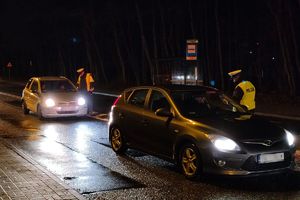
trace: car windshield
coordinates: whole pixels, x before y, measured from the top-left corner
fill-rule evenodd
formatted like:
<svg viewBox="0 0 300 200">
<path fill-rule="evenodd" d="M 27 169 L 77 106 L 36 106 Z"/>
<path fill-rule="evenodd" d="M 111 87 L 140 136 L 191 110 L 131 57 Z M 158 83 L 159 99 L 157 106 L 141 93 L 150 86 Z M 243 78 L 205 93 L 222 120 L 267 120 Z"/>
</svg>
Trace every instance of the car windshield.
<svg viewBox="0 0 300 200">
<path fill-rule="evenodd" d="M 177 107 L 183 116 L 191 118 L 195 118 L 204 116 L 208 116 L 218 114 L 228 114 L 241 113 L 245 114 L 248 112 L 233 100 L 224 94 L 216 91 L 177 91 L 170 93 Z"/>
<path fill-rule="evenodd" d="M 53 92 L 75 92 L 76 90 L 76 88 L 67 80 L 43 80 L 45 81 L 41 81 L 41 89 L 42 93 Z"/>
</svg>

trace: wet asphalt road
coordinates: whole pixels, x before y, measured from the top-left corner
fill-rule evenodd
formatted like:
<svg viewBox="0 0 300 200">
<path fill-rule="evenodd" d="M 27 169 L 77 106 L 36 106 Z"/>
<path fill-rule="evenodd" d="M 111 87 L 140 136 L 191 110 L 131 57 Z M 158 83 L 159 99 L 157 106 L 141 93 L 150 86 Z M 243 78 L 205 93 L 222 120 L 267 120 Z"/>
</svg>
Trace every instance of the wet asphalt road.
<svg viewBox="0 0 300 200">
<path fill-rule="evenodd" d="M 212 176 L 208 176 L 197 182 L 192 182 L 185 179 L 172 164 L 166 162 L 151 156 L 146 155 L 140 152 L 130 150 L 125 157 L 116 156 L 110 148 L 108 141 L 106 121 L 89 118 L 56 119 L 43 121 L 38 120 L 34 115 L 23 115 L 19 101 L 13 98 L 0 95 L 0 137 L 32 157 L 38 163 L 85 196 L 91 199 L 183 199 L 294 199 L 300 199 L 300 175 L 297 171 L 291 175 L 277 175 L 261 177 L 243 178 L 232 178 Z M 112 99 L 97 97 L 99 114 L 105 114 L 109 109 Z M 295 133 L 298 129 L 298 123 L 290 121 L 276 122 L 294 129 Z"/>
</svg>

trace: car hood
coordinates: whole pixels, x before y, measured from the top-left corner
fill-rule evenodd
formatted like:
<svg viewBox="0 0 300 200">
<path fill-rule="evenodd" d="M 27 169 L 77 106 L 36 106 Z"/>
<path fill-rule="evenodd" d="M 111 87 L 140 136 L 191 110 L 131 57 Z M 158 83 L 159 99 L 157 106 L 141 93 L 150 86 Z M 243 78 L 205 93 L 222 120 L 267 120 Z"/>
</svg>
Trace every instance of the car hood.
<svg viewBox="0 0 300 200">
<path fill-rule="evenodd" d="M 52 92 L 50 93 L 45 93 L 42 95 L 42 99 L 51 98 L 55 101 L 60 102 L 66 102 L 77 101 L 77 100 L 80 96 L 84 96 L 82 95 L 78 92 Z"/>
<path fill-rule="evenodd" d="M 236 140 L 242 141 L 261 140 L 266 140 L 271 139 L 282 138 L 284 133 L 283 129 L 275 124 L 268 121 L 261 117 L 253 115 L 229 115 L 225 116 L 220 116 L 210 117 L 199 119 L 195 119 L 193 120 L 201 123 L 207 126 L 212 127 L 214 133 L 217 134 L 226 136 Z"/>
</svg>

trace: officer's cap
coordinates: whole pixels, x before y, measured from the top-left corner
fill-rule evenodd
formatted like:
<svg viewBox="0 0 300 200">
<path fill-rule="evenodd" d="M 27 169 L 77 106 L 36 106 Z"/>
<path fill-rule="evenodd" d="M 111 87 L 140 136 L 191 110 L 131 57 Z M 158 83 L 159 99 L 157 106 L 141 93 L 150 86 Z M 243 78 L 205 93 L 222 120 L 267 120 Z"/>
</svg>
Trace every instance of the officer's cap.
<svg viewBox="0 0 300 200">
<path fill-rule="evenodd" d="M 80 73 L 84 71 L 84 68 L 81 68 L 77 69 L 77 72 Z"/>
<path fill-rule="evenodd" d="M 240 69 L 238 70 L 236 70 L 228 73 L 229 76 L 232 77 L 242 72 L 242 70 Z"/>
</svg>

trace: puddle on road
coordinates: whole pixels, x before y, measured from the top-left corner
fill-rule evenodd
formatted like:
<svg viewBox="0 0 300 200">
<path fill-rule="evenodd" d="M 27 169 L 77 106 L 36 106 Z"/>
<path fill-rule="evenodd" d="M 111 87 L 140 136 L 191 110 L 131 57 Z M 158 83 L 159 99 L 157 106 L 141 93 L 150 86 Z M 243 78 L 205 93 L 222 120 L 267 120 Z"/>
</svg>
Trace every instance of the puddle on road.
<svg viewBox="0 0 300 200">
<path fill-rule="evenodd" d="M 32 157 L 38 163 L 77 191 L 82 194 L 90 194 L 102 191 L 107 191 L 128 188 L 138 188 L 145 187 L 145 185 L 123 175 L 119 173 L 112 171 L 108 168 L 103 166 L 91 159 L 80 153 L 76 152 L 69 147 L 39 135 L 32 140 L 28 140 L 28 138 L 9 138 L 9 141 L 16 147 Z"/>
</svg>

